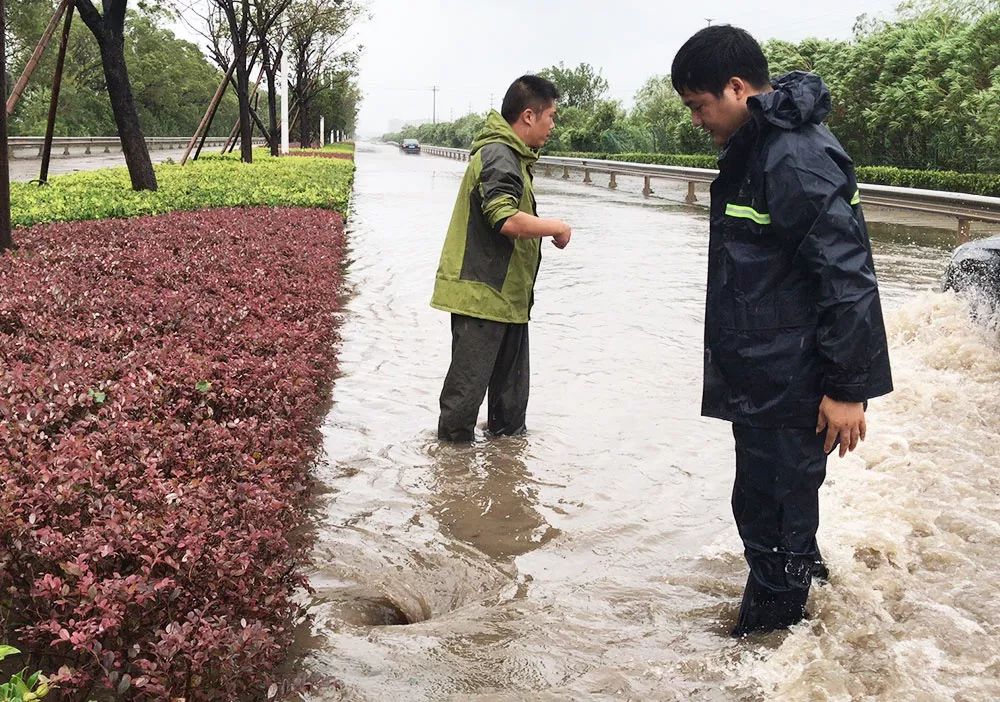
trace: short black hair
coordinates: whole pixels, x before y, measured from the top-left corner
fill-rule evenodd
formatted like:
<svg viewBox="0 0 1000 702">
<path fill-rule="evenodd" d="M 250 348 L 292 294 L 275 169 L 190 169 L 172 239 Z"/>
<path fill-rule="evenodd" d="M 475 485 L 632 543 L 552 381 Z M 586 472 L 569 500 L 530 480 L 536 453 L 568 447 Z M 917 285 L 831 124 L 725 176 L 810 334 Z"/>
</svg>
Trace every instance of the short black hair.
<svg viewBox="0 0 1000 702">
<path fill-rule="evenodd" d="M 767 60 L 758 42 L 745 30 L 729 25 L 714 25 L 702 29 L 687 40 L 675 56 L 671 70 L 671 80 L 676 91 L 709 92 L 720 97 L 728 81 L 733 77 L 741 78 L 757 89 L 769 85 L 769 69 Z"/>
<path fill-rule="evenodd" d="M 525 109 L 532 109 L 540 112 L 561 97 L 554 83 L 549 80 L 536 75 L 527 74 L 518 78 L 510 85 L 503 99 L 500 113 L 509 124 L 514 124 Z"/>
</svg>

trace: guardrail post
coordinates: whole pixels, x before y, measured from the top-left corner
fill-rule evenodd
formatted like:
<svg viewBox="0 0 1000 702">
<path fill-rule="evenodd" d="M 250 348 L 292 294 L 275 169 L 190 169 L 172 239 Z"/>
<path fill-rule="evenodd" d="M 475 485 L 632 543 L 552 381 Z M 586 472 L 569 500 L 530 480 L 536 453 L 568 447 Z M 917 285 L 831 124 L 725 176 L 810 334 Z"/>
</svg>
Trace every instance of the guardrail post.
<svg viewBox="0 0 1000 702">
<path fill-rule="evenodd" d="M 551 177 L 551 174 L 552 175 L 550 166 L 546 163 L 544 166 L 544 175 L 547 177 Z"/>
<path fill-rule="evenodd" d="M 698 201 L 695 192 L 695 182 L 691 181 L 688 184 L 688 191 L 685 200 L 686 204 L 694 204 Z"/>
<path fill-rule="evenodd" d="M 608 188 L 613 190 L 617 189 L 616 174 L 612 172 L 610 175 L 610 179 L 609 183 Z"/>
<path fill-rule="evenodd" d="M 960 244 L 966 243 L 972 240 L 971 229 L 972 221 L 968 219 L 958 218 L 958 225 L 957 237 L 959 245 Z"/>
<path fill-rule="evenodd" d="M 651 179 L 648 175 L 644 177 L 644 182 L 643 195 L 648 197 L 654 192 L 651 188 Z"/>
<path fill-rule="evenodd" d="M 592 182 L 590 171 L 589 169 L 584 169 L 584 176 L 583 183 L 587 184 L 591 184 Z"/>
<path fill-rule="evenodd" d="M 567 166 L 564 166 L 563 175 L 562 174 L 562 179 L 568 179 L 570 178 L 569 171 Z"/>
</svg>

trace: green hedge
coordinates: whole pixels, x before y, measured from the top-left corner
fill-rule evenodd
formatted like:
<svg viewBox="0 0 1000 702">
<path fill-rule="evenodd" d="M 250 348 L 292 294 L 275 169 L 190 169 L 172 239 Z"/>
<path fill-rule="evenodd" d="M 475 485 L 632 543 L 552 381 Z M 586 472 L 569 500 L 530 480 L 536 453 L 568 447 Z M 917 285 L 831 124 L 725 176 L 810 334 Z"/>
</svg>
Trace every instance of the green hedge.
<svg viewBox="0 0 1000 702">
<path fill-rule="evenodd" d="M 973 174 L 950 171 L 931 171 L 878 166 L 858 166 L 857 177 L 862 183 L 965 193 L 1000 197 L 1000 174 Z M 629 162 L 704 168 L 717 168 L 716 157 L 707 155 L 685 155 L 650 153 L 624 153 L 620 154 L 573 152 L 562 152 L 545 155 L 602 160 L 613 160 Z"/>
<path fill-rule="evenodd" d="M 864 183 L 965 193 L 1000 197 L 1000 174 L 973 174 L 950 171 L 931 171 L 879 166 L 859 166 L 857 170 L 858 180 Z"/>
<path fill-rule="evenodd" d="M 355 153 L 355 144 L 352 142 L 339 142 L 328 144 L 322 147 L 323 150 L 332 151 L 338 153 Z"/>
<path fill-rule="evenodd" d="M 718 168 L 716 156 L 706 155 L 664 154 L 656 153 L 611 153 L 589 152 L 559 152 L 542 154 L 557 157 L 580 158 L 599 160 L 608 160 L 651 164 L 713 169 Z"/>
<path fill-rule="evenodd" d="M 264 205 L 315 207 L 336 210 L 346 215 L 353 180 L 354 164 L 351 160 L 298 157 L 273 158 L 262 150 L 255 151 L 253 164 L 240 163 L 235 157 L 205 156 L 184 166 L 173 164 L 160 164 L 155 167 L 159 188 L 156 192 L 135 192 L 131 188 L 126 168 L 104 169 L 55 177 L 44 187 L 23 183 L 11 183 L 11 217 L 13 226 L 28 226 L 39 223 L 85 220 L 158 214 L 180 210 Z"/>
</svg>

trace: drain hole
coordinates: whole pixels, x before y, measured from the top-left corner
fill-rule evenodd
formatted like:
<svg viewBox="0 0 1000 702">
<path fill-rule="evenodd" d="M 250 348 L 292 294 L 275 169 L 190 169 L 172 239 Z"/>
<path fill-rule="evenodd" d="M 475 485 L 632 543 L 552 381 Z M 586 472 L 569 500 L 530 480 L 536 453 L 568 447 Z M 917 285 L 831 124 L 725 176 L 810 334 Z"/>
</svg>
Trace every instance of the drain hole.
<svg viewBox="0 0 1000 702">
<path fill-rule="evenodd" d="M 380 626 L 398 626 L 411 624 L 412 622 L 405 612 L 396 604 L 387 598 L 376 600 L 370 602 L 371 615 L 373 625 Z"/>
<path fill-rule="evenodd" d="M 344 604 L 340 618 L 346 623 L 357 626 L 405 626 L 422 620 L 418 617 L 411 616 L 399 605 L 387 597 L 359 597 Z"/>
</svg>

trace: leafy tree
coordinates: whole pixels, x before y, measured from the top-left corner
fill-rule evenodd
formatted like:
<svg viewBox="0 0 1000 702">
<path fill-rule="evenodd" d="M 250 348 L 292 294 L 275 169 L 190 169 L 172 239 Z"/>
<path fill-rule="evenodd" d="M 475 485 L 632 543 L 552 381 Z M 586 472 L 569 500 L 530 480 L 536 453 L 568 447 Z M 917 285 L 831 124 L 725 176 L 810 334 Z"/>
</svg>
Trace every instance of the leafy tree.
<svg viewBox="0 0 1000 702">
<path fill-rule="evenodd" d="M 296 105 L 301 144 L 305 147 L 311 143 L 318 129 L 318 116 L 314 110 L 317 98 L 335 84 L 326 78 L 332 73 L 344 72 L 352 76 L 355 72 L 360 49 L 344 50 L 348 33 L 362 12 L 362 7 L 353 0 L 298 0 L 289 7 L 289 30 L 288 41 L 293 77 L 291 88 L 292 104 Z"/>
<path fill-rule="evenodd" d="M 608 92 L 608 82 L 601 74 L 600 70 L 595 70 L 590 64 L 580 63 L 576 68 L 568 68 L 561 62 L 557 65 L 539 71 L 538 75 L 554 82 L 561 94 L 560 107 L 565 106 L 592 109 Z"/>
<path fill-rule="evenodd" d="M 834 98 L 828 124 L 860 165 L 981 172 L 1000 171 L 1000 21 L 1000 0 L 907 0 L 892 21 L 859 16 L 851 42 L 810 38 L 797 43 L 774 39 L 763 43 L 774 75 L 794 70 L 812 71 L 824 78 Z M 603 99 L 608 83 L 587 63 L 573 69 L 560 64 L 540 72 L 554 81 L 563 92 L 558 122 L 546 150 L 615 153 L 642 151 L 683 154 L 717 153 L 705 134 L 692 126 L 689 113 L 673 90 L 668 76 L 652 76 L 637 92 L 633 109 L 627 114 L 614 103 Z M 451 138 L 448 125 L 418 129 L 422 141 Z"/>
<path fill-rule="evenodd" d="M 163 26 L 166 14 L 150 6 L 129 11 L 125 34 L 125 52 L 130 62 L 129 74 L 137 111 L 145 134 L 152 136 L 177 136 L 191 133 L 199 122 L 221 76 L 194 44 L 179 39 Z M 83 23 L 75 21 L 70 38 L 56 125 L 57 133 L 68 136 L 98 136 L 115 134 L 116 126 L 108 98 L 99 49 Z M 17 135 L 40 135 L 44 132 L 49 103 L 51 78 L 55 63 L 55 52 L 49 48 L 12 116 L 11 133 Z M 33 2 L 32 13 L 22 12 L 22 23 L 10 27 L 19 44 L 26 48 L 17 55 L 11 72 L 19 75 L 53 9 L 51 2 Z M 227 94 L 212 132 L 213 136 L 227 134 L 237 115 L 235 96 Z"/>
</svg>

